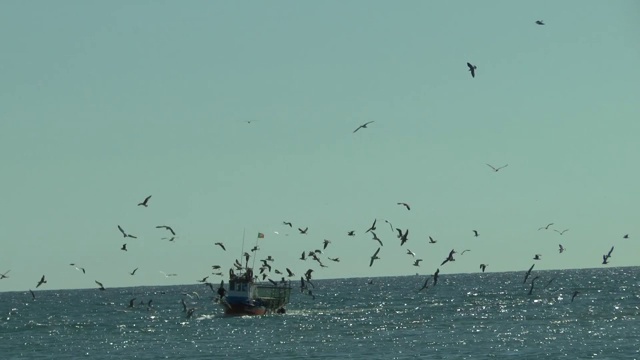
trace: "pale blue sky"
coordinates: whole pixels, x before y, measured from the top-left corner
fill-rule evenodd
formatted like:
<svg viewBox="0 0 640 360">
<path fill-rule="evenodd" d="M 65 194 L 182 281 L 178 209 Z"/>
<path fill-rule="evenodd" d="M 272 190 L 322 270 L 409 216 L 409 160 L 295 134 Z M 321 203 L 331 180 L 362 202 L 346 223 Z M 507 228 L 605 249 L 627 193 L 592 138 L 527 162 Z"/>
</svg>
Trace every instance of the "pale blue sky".
<svg viewBox="0 0 640 360">
<path fill-rule="evenodd" d="M 45 289 L 94 287 L 93 279 L 102 281 L 106 287 L 191 283 L 211 273 L 211 264 L 222 264 L 224 275 L 241 250 L 242 232 L 246 227 L 248 250 L 258 232 L 265 232 L 259 257 L 274 256 L 276 269 L 290 268 L 298 275 L 313 267 L 315 278 L 432 274 L 451 249 L 471 251 L 441 268 L 441 274 L 478 271 L 479 263 L 489 263 L 488 271 L 527 270 L 535 253 L 543 254 L 535 269 L 601 267 L 601 255 L 616 245 L 610 266 L 639 266 L 640 95 L 640 3 L 636 1 L 399 1 L 181 1 L 6 1 L 0 4 L 0 131 L 2 246 L 0 272 L 11 269 L 10 278 L 0 281 L 0 291 L 33 289 L 41 274 L 47 274 Z M 320 248 L 324 238 L 333 241 L 321 258 L 340 257 L 340 264 L 325 260 L 326 268 L 298 260 L 301 251 Z M 373 268 L 367 265 L 378 244 L 364 233 L 375 217 L 383 247 Z M 403 248 L 383 219 L 411 232 Z M 117 224 L 140 238 L 127 240 L 129 251 L 124 252 Z M 175 243 L 166 242 L 161 224 L 171 225 L 179 234 Z M 304 236 L 281 225 L 284 220 L 310 230 Z M 553 221 L 555 229 L 571 229 L 563 235 L 537 229 Z M 406 247 L 424 260 L 419 268 L 413 266 Z M 147 209 L 135 205 L 147 195 L 153 195 Z M 466 61 L 478 66 L 476 77 L 471 79 Z M 485 164 L 510 165 L 495 174 Z M 375 120 L 368 128 L 352 134 L 357 125 Z M 73 262 L 87 269 L 85 276 L 68 265 Z M 227 253 L 212 244 L 218 240 L 227 244 Z M 395 204 L 400 201 L 411 204 L 411 212 Z M 159 271 L 178 273 L 176 278 L 165 278 Z M 356 230 L 356 238 L 345 236 L 348 230 Z M 428 234 L 439 242 L 427 245 Z M 559 242 L 568 250 L 558 255 Z M 127 273 L 139 266 L 136 276 Z"/>
</svg>

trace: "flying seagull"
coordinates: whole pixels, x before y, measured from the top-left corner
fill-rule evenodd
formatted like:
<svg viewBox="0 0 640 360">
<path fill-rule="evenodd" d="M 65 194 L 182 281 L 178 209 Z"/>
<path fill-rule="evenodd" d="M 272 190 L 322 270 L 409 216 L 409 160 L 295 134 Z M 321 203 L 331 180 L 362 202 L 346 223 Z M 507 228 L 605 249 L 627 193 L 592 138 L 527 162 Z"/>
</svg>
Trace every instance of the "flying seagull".
<svg viewBox="0 0 640 360">
<path fill-rule="evenodd" d="M 371 231 L 372 235 L 373 235 L 373 239 L 372 240 L 378 241 L 381 246 L 383 246 L 383 244 L 381 240 L 380 240 L 375 232 Z"/>
<path fill-rule="evenodd" d="M 538 230 L 542 230 L 543 229 L 548 230 L 549 227 L 555 223 L 550 223 L 547 225 L 539 228 Z"/>
<path fill-rule="evenodd" d="M 420 259 L 416 259 L 413 264 L 413 266 L 419 267 L 419 263 L 424 260 Z"/>
<path fill-rule="evenodd" d="M 419 292 L 428 288 L 428 284 L 431 277 L 427 277 L 427 278 L 424 283 L 422 287 L 419 291 Z"/>
<path fill-rule="evenodd" d="M 173 229 L 169 226 L 163 225 L 159 225 L 161 226 L 156 226 L 156 228 L 163 228 L 171 232 L 171 234 L 175 236 L 176 235 Z"/>
<path fill-rule="evenodd" d="M 438 278 L 439 274 L 439 268 L 437 268 L 437 269 L 433 276 L 434 282 L 433 284 L 434 286 L 437 285 Z"/>
<path fill-rule="evenodd" d="M 536 260 L 541 260 L 541 254 L 535 254 L 533 259 Z"/>
<path fill-rule="evenodd" d="M 223 243 L 219 242 L 215 242 L 217 243 L 214 243 L 214 245 L 220 246 L 225 252 L 226 250 L 226 249 Z"/>
<path fill-rule="evenodd" d="M 400 237 L 401 243 L 400 245 L 402 246 L 404 243 L 408 241 L 408 235 L 409 229 L 406 229 L 405 233 Z"/>
<path fill-rule="evenodd" d="M 554 230 L 554 231 L 560 234 L 561 235 L 562 235 L 570 229 L 564 229 L 566 230 L 559 231 L 555 229 Z"/>
<path fill-rule="evenodd" d="M 307 234 L 308 228 L 307 226 L 304 230 L 300 228 L 298 228 L 298 229 L 301 235 L 302 234 Z"/>
<path fill-rule="evenodd" d="M 124 238 L 128 237 L 136 239 L 137 237 L 133 235 L 126 233 L 120 225 L 117 226 L 119 230 L 123 235 Z"/>
<path fill-rule="evenodd" d="M 378 248 L 376 252 L 371 257 L 370 264 L 370 268 L 376 259 L 381 259 L 377 256 L 381 248 Z"/>
<path fill-rule="evenodd" d="M 397 205 L 401 205 L 405 207 L 407 210 L 411 210 L 409 204 L 402 202 L 398 202 Z"/>
<path fill-rule="evenodd" d="M 75 269 L 79 271 L 82 271 L 84 275 L 85 274 L 86 274 L 85 268 L 77 266 L 76 265 L 75 263 L 71 263 L 70 266 L 74 266 Z"/>
<path fill-rule="evenodd" d="M 392 224 L 387 220 L 384 221 L 389 224 L 392 231 L 393 233 L 394 229 L 394 228 Z"/>
<path fill-rule="evenodd" d="M 493 169 L 494 172 L 498 172 L 499 170 L 504 168 L 508 166 L 508 164 L 506 164 L 503 166 L 497 168 L 489 164 L 485 164 L 488 166 L 492 169 Z"/>
<path fill-rule="evenodd" d="M 356 132 L 360 129 L 366 129 L 368 125 L 374 122 L 375 121 L 370 121 L 366 123 L 361 125 L 352 132 L 354 133 Z"/>
<path fill-rule="evenodd" d="M 479 236 L 479 234 L 477 230 L 471 230 L 474 232 L 474 236 L 477 237 Z"/>
<path fill-rule="evenodd" d="M 106 290 L 101 282 L 100 282 L 96 280 L 94 280 L 97 285 L 99 286 L 99 290 L 103 291 Z"/>
<path fill-rule="evenodd" d="M 453 261 L 455 261 L 454 257 L 453 259 L 453 254 L 454 254 L 457 252 L 453 249 L 452 249 L 449 254 L 447 258 L 441 263 L 441 267 L 442 266 L 448 262 Z M 435 279 L 434 280 L 435 282 Z"/>
<path fill-rule="evenodd" d="M 526 273 L 524 279 L 523 284 L 527 282 L 526 281 L 530 275 L 533 268 L 534 268 L 535 264 L 533 264 Z"/>
<path fill-rule="evenodd" d="M 429 238 L 429 243 L 434 244 L 438 241 L 434 240 L 430 235 Z"/>
<path fill-rule="evenodd" d="M 331 241 L 326 239 L 324 239 L 323 242 L 323 249 L 326 249 L 328 245 L 329 243 L 330 245 Z"/>
<path fill-rule="evenodd" d="M 563 253 L 565 250 L 565 249 L 560 243 L 559 245 L 559 253 Z"/>
<path fill-rule="evenodd" d="M 464 255 L 465 252 L 468 252 L 472 250 L 466 249 L 462 251 L 460 255 Z"/>
<path fill-rule="evenodd" d="M 350 236 L 355 236 L 355 232 L 356 231 L 352 230 L 348 232 L 347 235 Z"/>
<path fill-rule="evenodd" d="M 364 232 L 366 233 L 371 231 L 376 230 L 376 225 L 377 219 L 374 219 L 374 221 L 370 228 Z"/>
<path fill-rule="evenodd" d="M 612 247 L 608 253 L 604 255 L 603 256 L 603 260 L 602 264 L 608 264 L 608 260 L 611 256 L 612 253 L 614 249 L 613 245 Z"/>
<path fill-rule="evenodd" d="M 471 73 L 472 77 L 475 77 L 475 71 L 477 68 L 477 66 L 470 64 L 472 63 L 467 62 L 467 67 L 468 65 L 469 70 Z"/>
<path fill-rule="evenodd" d="M 484 271 L 485 273 L 486 267 L 489 265 L 487 264 L 480 264 L 480 268 L 484 274 Z"/>
<path fill-rule="evenodd" d="M 539 276 L 535 276 L 532 280 L 531 282 L 531 286 L 529 291 L 528 294 L 529 295 L 531 295 L 534 287 L 535 280 L 539 278 Z"/>
<path fill-rule="evenodd" d="M 538 20 L 534 22 L 536 23 L 534 24 L 541 25 L 545 25 L 543 21 L 544 20 Z"/>
<path fill-rule="evenodd" d="M 10 277 L 6 275 L 12 270 L 7 270 L 9 271 L 4 272 L 6 273 L 0 274 L 0 280 L 3 279 L 8 278 Z"/>
<path fill-rule="evenodd" d="M 335 262 L 339 262 L 340 261 L 339 258 L 334 258 L 328 257 L 328 259 Z"/>
<path fill-rule="evenodd" d="M 122 245 L 121 250 L 126 251 L 127 251 L 127 246 L 126 248 L 127 244 L 126 243 Z"/>
<path fill-rule="evenodd" d="M 45 281 L 45 276 L 44 274 L 38 282 L 36 286 L 36 288 L 37 288 L 43 284 L 47 283 L 46 279 Z"/>
<path fill-rule="evenodd" d="M 289 225 L 287 226 L 292 227 L 292 223 L 290 222 L 283 221 L 284 226 L 285 225 Z"/>
<path fill-rule="evenodd" d="M 413 256 L 411 257 L 415 257 L 415 253 L 409 249 L 407 249 L 407 254 Z"/>
<path fill-rule="evenodd" d="M 136 272 L 138 269 L 139 268 L 136 268 L 129 274 L 133 276 Z"/>
<path fill-rule="evenodd" d="M 142 206 L 146 207 L 148 206 L 148 202 L 151 197 L 151 195 L 150 195 L 146 197 L 142 202 L 138 204 L 138 206 Z"/>
<path fill-rule="evenodd" d="M 626 233 L 623 237 L 624 239 L 628 239 L 629 237 L 628 233 L 627 235 Z"/>
<path fill-rule="evenodd" d="M 30 289 L 29 290 L 32 296 L 32 298 L 34 301 L 36 297 L 34 292 Z"/>
</svg>

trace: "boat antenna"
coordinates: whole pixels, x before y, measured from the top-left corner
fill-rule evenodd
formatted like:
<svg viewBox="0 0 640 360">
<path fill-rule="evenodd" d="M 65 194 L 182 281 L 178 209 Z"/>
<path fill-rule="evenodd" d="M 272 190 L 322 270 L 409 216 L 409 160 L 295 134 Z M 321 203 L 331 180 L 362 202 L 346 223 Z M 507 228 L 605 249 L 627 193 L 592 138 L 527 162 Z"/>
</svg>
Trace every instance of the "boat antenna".
<svg viewBox="0 0 640 360">
<path fill-rule="evenodd" d="M 253 257 L 252 268 L 255 268 L 255 263 L 257 255 L 259 249 L 257 249 L 254 253 L 252 257 Z M 257 247 L 259 238 L 259 235 L 257 235 L 256 238 L 256 242 L 254 247 L 258 248 Z"/>
<path fill-rule="evenodd" d="M 243 228 L 243 229 L 242 246 L 239 258 L 240 260 L 241 261 L 242 261 L 244 249 L 244 245 L 245 237 L 246 228 Z"/>
</svg>

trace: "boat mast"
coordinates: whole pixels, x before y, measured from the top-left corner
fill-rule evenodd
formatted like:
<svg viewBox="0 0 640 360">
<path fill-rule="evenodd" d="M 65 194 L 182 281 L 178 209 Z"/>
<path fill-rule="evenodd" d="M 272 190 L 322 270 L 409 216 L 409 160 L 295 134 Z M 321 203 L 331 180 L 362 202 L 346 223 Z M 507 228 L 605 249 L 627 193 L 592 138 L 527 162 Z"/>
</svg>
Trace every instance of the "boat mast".
<svg viewBox="0 0 640 360">
<path fill-rule="evenodd" d="M 242 246 L 239 259 L 240 259 L 240 264 L 242 264 L 243 254 L 244 250 L 244 246 L 245 236 L 246 228 L 243 228 Z"/>
</svg>

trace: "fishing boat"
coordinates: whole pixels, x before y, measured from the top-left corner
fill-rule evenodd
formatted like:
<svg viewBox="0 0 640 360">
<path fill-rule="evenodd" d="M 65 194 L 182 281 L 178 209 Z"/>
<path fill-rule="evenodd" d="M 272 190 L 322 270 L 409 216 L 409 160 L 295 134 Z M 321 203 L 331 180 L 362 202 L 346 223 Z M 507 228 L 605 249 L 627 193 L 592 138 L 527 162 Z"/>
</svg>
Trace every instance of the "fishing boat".
<svg viewBox="0 0 640 360">
<path fill-rule="evenodd" d="M 229 275 L 228 290 L 223 290 L 219 301 L 224 309 L 226 315 L 263 315 L 273 313 L 282 314 L 286 312 L 285 306 L 288 304 L 292 287 L 288 282 L 283 282 L 274 284 L 256 283 L 251 268 L 245 268 L 243 272 L 236 272 L 230 268 Z"/>
</svg>

